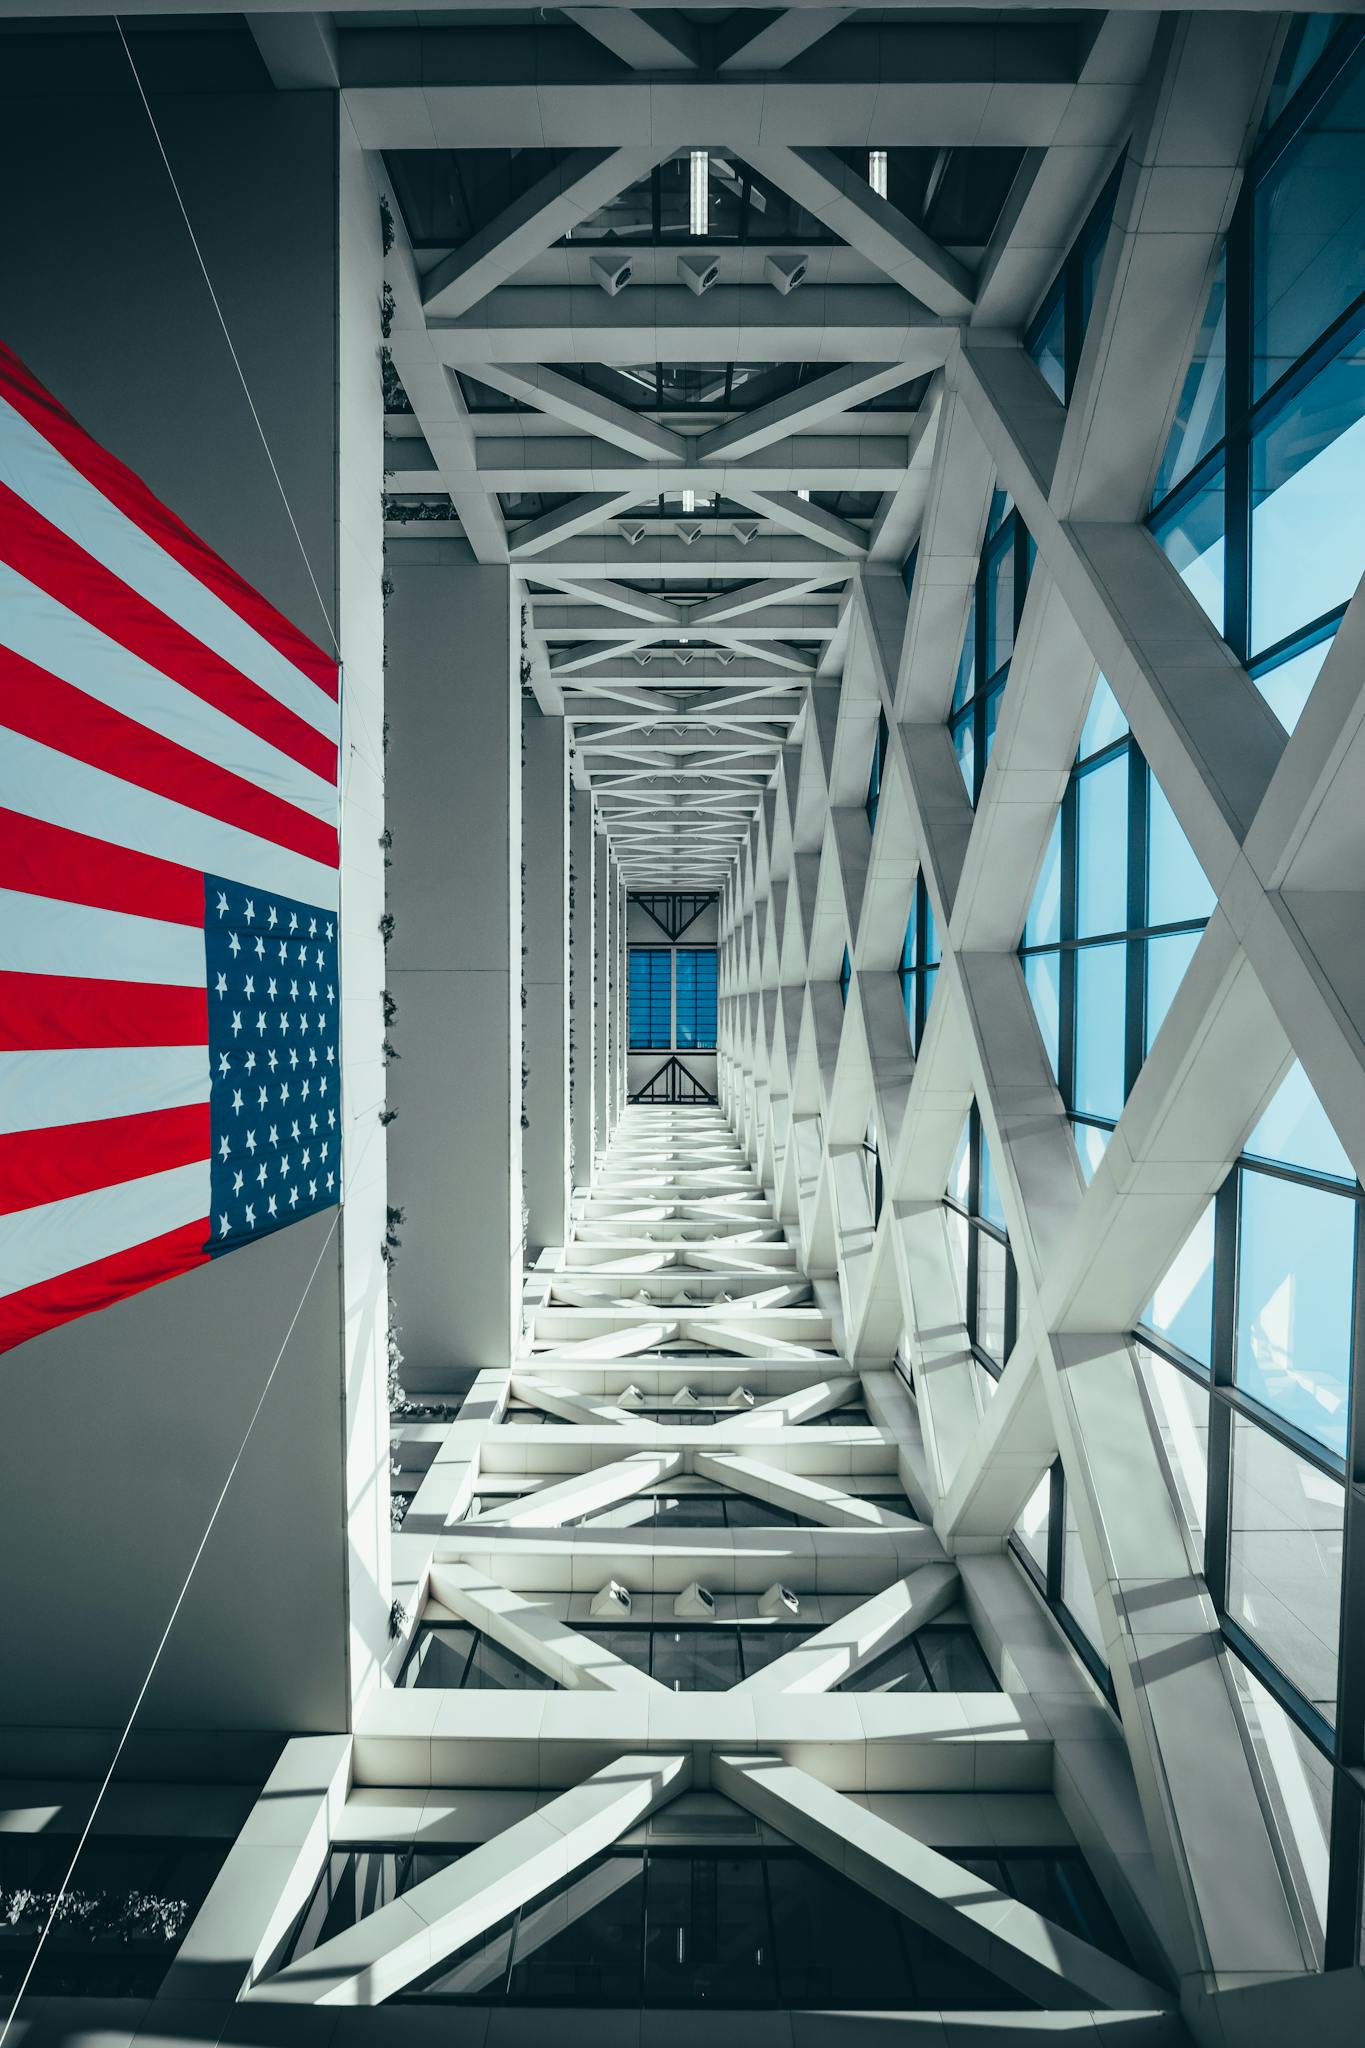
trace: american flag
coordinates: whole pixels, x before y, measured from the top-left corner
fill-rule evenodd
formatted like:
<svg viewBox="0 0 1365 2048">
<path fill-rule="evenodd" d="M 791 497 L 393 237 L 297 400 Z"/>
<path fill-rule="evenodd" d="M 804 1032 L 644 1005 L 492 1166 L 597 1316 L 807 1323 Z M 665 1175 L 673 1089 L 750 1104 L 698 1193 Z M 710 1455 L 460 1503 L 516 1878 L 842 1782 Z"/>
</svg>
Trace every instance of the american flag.
<svg viewBox="0 0 1365 2048">
<path fill-rule="evenodd" d="M 202 1263 L 340 1200 L 338 905 L 338 665 L 268 604 L 76 423 L 15 357 L 0 344 L 0 1350 Z"/>
</svg>

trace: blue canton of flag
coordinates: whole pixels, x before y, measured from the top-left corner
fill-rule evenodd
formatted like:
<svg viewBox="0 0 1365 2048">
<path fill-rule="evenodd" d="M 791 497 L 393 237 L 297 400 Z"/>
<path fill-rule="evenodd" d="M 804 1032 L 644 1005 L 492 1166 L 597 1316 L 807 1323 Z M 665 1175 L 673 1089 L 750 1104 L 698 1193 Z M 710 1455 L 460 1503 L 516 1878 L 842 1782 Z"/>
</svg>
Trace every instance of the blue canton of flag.
<svg viewBox="0 0 1365 2048">
<path fill-rule="evenodd" d="M 205 916 L 211 1135 L 211 1254 L 225 1252 L 340 1201 L 341 1182 L 338 944 L 335 912 L 206 875 Z"/>
</svg>

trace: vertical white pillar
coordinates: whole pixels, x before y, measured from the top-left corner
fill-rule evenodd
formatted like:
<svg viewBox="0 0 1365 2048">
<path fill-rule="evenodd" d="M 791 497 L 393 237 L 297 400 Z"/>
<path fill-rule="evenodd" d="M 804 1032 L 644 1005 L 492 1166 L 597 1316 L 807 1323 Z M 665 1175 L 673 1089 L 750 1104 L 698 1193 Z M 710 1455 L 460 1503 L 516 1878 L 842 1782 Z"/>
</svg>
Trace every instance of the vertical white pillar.
<svg viewBox="0 0 1365 2048">
<path fill-rule="evenodd" d="M 593 836 L 594 902 L 593 1049 L 594 1095 L 594 1146 L 598 1152 L 605 1148 L 611 1127 L 610 1106 L 610 875 L 611 867 L 608 843 L 600 828 Z"/>
<path fill-rule="evenodd" d="M 591 795 L 585 788 L 574 792 L 570 833 L 574 899 L 571 940 L 571 972 L 573 1055 L 572 1111 L 574 1185 L 586 1186 L 591 1177 L 594 1147 L 594 990 L 595 842 Z"/>
<path fill-rule="evenodd" d="M 528 1070 L 524 1107 L 527 1122 L 522 1134 L 528 1249 L 532 1256 L 548 1245 L 562 1245 L 567 1235 L 569 1190 L 568 1009 L 569 979 L 568 897 L 569 840 L 567 735 L 563 718 L 545 717 L 529 704 L 523 706 L 523 854 L 525 865 L 523 983 L 526 999 L 522 1017 L 524 1062 Z"/>
<path fill-rule="evenodd" d="M 514 606 L 508 571 L 454 560 L 439 542 L 393 546 L 388 560 L 395 590 L 388 610 L 388 817 L 394 836 L 388 900 L 396 922 L 388 957 L 388 984 L 399 1006 L 391 1035 L 400 1057 L 389 1069 L 389 1099 L 400 1115 L 389 1131 L 390 1200 L 405 1211 L 392 1281 L 411 1392 L 462 1391 L 480 1369 L 507 1365 L 518 1334 L 522 1254 L 521 1097 L 521 718 Z"/>
</svg>

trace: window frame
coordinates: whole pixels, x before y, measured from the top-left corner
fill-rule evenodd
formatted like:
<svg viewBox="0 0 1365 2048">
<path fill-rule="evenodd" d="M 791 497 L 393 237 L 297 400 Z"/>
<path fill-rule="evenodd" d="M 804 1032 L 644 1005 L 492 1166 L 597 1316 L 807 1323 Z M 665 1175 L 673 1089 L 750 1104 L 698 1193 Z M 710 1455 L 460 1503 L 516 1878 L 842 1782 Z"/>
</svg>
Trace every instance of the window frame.
<svg viewBox="0 0 1365 2048">
<path fill-rule="evenodd" d="M 1347 599 L 1260 650 L 1251 646 L 1253 467 L 1256 441 L 1349 343 L 1365 331 L 1365 289 L 1259 397 L 1254 395 L 1255 267 L 1255 210 L 1259 190 L 1354 61 L 1365 39 L 1365 22 L 1344 22 L 1252 154 L 1226 238 L 1224 434 L 1179 481 L 1152 503 L 1146 521 L 1156 540 L 1221 476 L 1223 495 L 1223 640 L 1257 683 L 1298 655 L 1334 635 L 1347 609 Z"/>
<path fill-rule="evenodd" d="M 999 487 L 993 493 L 985 535 L 979 556 L 947 721 L 959 773 L 964 769 L 960 735 L 971 732 L 972 774 L 967 794 L 974 809 L 979 802 L 992 743 L 991 714 L 998 706 L 1007 682 L 1022 620 L 1035 547 L 1016 506 Z M 1008 557 L 1012 557 L 1010 643 L 1009 654 L 988 674 L 986 664 L 991 638 L 993 578 Z M 969 692 L 958 702 L 958 688 L 970 644 L 972 671 Z"/>
</svg>

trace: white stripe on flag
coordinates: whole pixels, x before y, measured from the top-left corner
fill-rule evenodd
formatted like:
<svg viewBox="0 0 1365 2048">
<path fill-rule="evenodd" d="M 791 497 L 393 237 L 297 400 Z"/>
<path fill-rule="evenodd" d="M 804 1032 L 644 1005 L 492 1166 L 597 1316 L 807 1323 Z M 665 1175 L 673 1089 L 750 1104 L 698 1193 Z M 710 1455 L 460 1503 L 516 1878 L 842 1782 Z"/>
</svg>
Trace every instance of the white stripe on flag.
<svg viewBox="0 0 1365 2048">
<path fill-rule="evenodd" d="M 106 498 L 8 403 L 0 399 L 0 480 L 111 572 L 315 728 L 335 739 L 339 732 L 339 706 L 330 697 Z"/>
<path fill-rule="evenodd" d="M 337 820 L 336 787 L 111 639 L 0 561 L 0 643 L 63 681 L 184 748 L 330 824 Z"/>
<path fill-rule="evenodd" d="M 66 1272 L 125 1251 L 209 1214 L 211 1181 L 208 1158 L 183 1166 L 7 1215 L 0 1238 L 0 1297 L 54 1278 Z"/>
<path fill-rule="evenodd" d="M 0 971 L 182 986 L 204 985 L 206 971 L 203 928 L 99 908 L 55 898 L 0 889 Z"/>
<path fill-rule="evenodd" d="M 17 812 L 258 889 L 294 897 L 324 909 L 337 909 L 339 871 L 105 772 L 16 733 L 6 731 L 4 802 Z"/>
<path fill-rule="evenodd" d="M 207 1102 L 210 1096 L 206 1046 L 190 1046 L 41 1050 L 0 1054 L 0 1135 L 128 1116 Z"/>
</svg>

